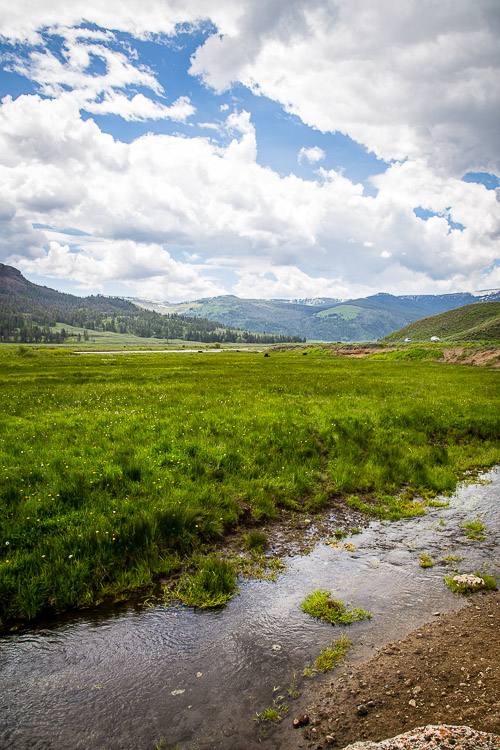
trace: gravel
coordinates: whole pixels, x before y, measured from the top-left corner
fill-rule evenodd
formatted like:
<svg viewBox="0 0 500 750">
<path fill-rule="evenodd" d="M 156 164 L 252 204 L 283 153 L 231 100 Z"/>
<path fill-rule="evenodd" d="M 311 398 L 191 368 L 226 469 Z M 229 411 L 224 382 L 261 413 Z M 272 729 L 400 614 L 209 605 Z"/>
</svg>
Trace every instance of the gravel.
<svg viewBox="0 0 500 750">
<path fill-rule="evenodd" d="M 466 726 L 434 725 L 429 725 L 424 727 L 419 727 L 403 734 L 377 743 L 371 742 L 357 742 L 348 746 L 343 750 L 474 750 L 500 750 L 500 736 L 478 731 Z"/>
</svg>

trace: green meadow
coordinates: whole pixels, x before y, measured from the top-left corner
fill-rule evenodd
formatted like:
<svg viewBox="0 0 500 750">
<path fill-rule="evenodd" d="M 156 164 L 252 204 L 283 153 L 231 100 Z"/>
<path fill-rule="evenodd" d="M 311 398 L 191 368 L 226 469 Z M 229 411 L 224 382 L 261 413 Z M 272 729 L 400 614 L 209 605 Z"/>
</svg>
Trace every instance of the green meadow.
<svg viewBox="0 0 500 750">
<path fill-rule="evenodd" d="M 393 518 L 419 513 L 436 493 L 453 491 L 460 476 L 500 462 L 499 371 L 424 361 L 379 361 L 271 352 L 271 356 L 247 352 L 200 354 L 76 355 L 64 350 L 0 350 L 1 427 L 0 432 L 0 587 L 1 615 L 3 623 L 99 602 L 106 596 L 120 597 L 137 587 L 148 586 L 239 524 L 279 517 L 282 508 L 309 513 L 327 506 L 333 495 L 380 517 Z"/>
</svg>

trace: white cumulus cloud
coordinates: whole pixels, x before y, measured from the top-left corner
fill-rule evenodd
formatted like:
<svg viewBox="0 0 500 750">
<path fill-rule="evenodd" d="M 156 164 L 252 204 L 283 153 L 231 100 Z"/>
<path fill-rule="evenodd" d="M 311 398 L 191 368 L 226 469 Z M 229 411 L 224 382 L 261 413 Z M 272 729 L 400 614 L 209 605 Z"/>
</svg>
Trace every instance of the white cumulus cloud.
<svg viewBox="0 0 500 750">
<path fill-rule="evenodd" d="M 302 147 L 299 152 L 298 157 L 298 162 L 301 164 L 304 158 L 311 164 L 315 164 L 325 159 L 326 154 L 325 154 L 324 150 L 317 146 L 312 147 Z"/>
<path fill-rule="evenodd" d="M 398 5 L 361 0 L 271 0 L 263 5 L 247 0 L 184 0 L 112 0 L 108 1 L 20 0 L 0 7 L 0 27 L 5 38 L 28 43 L 21 58 L 13 45 L 8 67 L 36 83 L 38 94 L 3 98 L 0 107 L 0 258 L 36 273 L 74 280 L 89 288 L 117 280 L 148 296 L 183 299 L 222 292 L 224 273 L 236 275 L 233 291 L 251 296 L 348 296 L 369 291 L 416 292 L 482 288 L 499 285 L 500 204 L 497 191 L 460 180 L 466 171 L 500 171 L 500 50 L 500 6 L 493 1 L 449 0 L 406 0 Z M 276 102 L 315 131 L 345 134 L 389 163 L 386 171 L 371 178 L 372 193 L 347 178 L 341 168 L 327 169 L 326 153 L 318 146 L 301 148 L 297 158 L 316 166 L 312 181 L 260 167 L 258 135 L 250 112 L 224 104 L 217 111 L 226 120 L 202 125 L 213 138 L 148 133 L 128 143 L 118 141 L 81 113 L 116 114 L 129 121 L 170 120 L 185 123 L 197 110 L 189 91 L 171 98 L 153 69 L 139 63 L 132 46 L 118 42 L 118 31 L 154 42 L 156 35 L 174 34 L 179 23 L 205 28 L 209 20 L 214 29 L 191 57 L 191 73 L 218 92 L 236 83 Z M 46 42 L 57 37 L 63 40 L 57 55 Z M 65 227 L 88 234 L 69 238 Z M 425 222 L 413 210 L 423 209 L 431 217 Z M 84 19 L 100 28 L 76 28 Z M 50 225 L 55 230 L 33 229 L 33 225 Z"/>
</svg>

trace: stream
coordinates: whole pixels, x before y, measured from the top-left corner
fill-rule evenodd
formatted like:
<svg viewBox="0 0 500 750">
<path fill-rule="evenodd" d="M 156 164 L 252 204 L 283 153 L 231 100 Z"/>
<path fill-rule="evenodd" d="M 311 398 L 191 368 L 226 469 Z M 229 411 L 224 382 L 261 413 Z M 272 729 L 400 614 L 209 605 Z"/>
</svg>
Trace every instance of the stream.
<svg viewBox="0 0 500 750">
<path fill-rule="evenodd" d="M 293 699 L 286 694 L 295 679 L 300 690 L 304 668 L 341 632 L 347 632 L 354 644 L 350 661 L 366 660 L 387 641 L 401 638 L 418 626 L 435 618 L 433 611 L 444 613 L 461 607 L 462 601 L 452 594 L 442 579 L 455 565 L 461 573 L 481 569 L 495 576 L 500 573 L 500 468 L 485 473 L 478 483 L 462 485 L 450 499 L 447 507 L 430 509 L 425 516 L 394 522 L 371 521 L 361 534 L 344 539 L 356 545 L 353 551 L 317 543 L 309 554 L 287 558 L 287 569 L 275 581 L 241 580 L 239 593 L 222 611 L 202 611 L 180 606 L 125 604 L 109 606 L 61 617 L 39 627 L 0 637 L 0 748 L 7 750 L 153 750 L 163 737 L 165 750 L 178 746 L 178 750 L 281 748 L 279 727 L 263 737 L 254 718 L 280 694 L 290 706 L 290 717 L 294 715 Z M 346 630 L 316 620 L 301 611 L 300 604 L 313 589 L 329 589 L 336 598 L 371 611 L 373 618 L 348 626 Z M 469 540 L 461 524 L 479 518 L 485 523 L 484 540 Z M 427 569 L 419 567 L 419 554 L 426 552 L 439 563 Z M 447 555 L 459 555 L 464 559 L 451 563 L 442 562 Z M 332 531 L 337 527 L 332 515 Z"/>
</svg>

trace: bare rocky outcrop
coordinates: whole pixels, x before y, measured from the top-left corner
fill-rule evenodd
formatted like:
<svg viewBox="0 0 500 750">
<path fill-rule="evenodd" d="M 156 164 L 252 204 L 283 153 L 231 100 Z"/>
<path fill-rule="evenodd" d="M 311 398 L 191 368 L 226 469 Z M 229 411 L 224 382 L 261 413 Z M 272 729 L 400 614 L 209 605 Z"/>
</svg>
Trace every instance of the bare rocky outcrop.
<svg viewBox="0 0 500 750">
<path fill-rule="evenodd" d="M 348 746 L 343 750 L 411 750 L 469 750 L 498 750 L 500 746 L 500 736 L 478 731 L 466 726 L 429 725 L 424 727 L 420 727 L 392 738 L 378 742 L 356 742 Z"/>
</svg>

